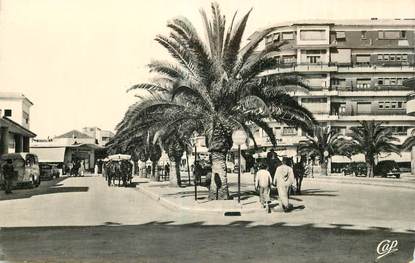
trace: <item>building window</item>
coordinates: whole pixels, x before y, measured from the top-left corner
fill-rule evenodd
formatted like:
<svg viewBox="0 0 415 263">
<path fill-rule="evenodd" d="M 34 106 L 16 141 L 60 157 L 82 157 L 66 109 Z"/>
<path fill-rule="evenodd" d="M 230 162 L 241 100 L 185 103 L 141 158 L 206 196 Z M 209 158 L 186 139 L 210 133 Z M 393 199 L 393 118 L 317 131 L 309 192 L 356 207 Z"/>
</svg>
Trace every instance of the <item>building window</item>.
<svg viewBox="0 0 415 263">
<path fill-rule="evenodd" d="M 297 129 L 294 127 L 283 127 L 283 134 L 281 135 L 296 135 L 297 133 Z"/>
<path fill-rule="evenodd" d="M 4 116 L 8 117 L 12 117 L 12 110 L 10 109 L 5 109 L 4 112 Z"/>
<path fill-rule="evenodd" d="M 405 39 L 406 37 L 406 31 L 401 31 L 401 38 Z"/>
<path fill-rule="evenodd" d="M 286 55 L 288 56 L 284 56 L 282 57 L 283 63 L 287 64 L 291 63 L 295 63 L 296 61 L 296 56 L 292 55 Z"/>
<path fill-rule="evenodd" d="M 383 59 L 383 55 L 382 54 L 378 54 L 377 57 L 378 61 L 382 61 Z"/>
<path fill-rule="evenodd" d="M 361 31 L 361 39 L 366 39 L 366 31 Z"/>
<path fill-rule="evenodd" d="M 378 37 L 379 39 L 383 39 L 384 37 L 384 32 L 383 31 L 379 31 L 378 33 Z"/>
<path fill-rule="evenodd" d="M 356 64 L 361 65 L 369 65 L 370 63 L 370 55 L 356 55 Z"/>
<path fill-rule="evenodd" d="M 370 85 L 371 79 L 357 79 L 357 88 L 363 88 L 365 89 L 370 87 Z"/>
<path fill-rule="evenodd" d="M 320 63 L 321 59 L 321 57 L 319 56 L 307 56 L 307 62 L 311 64 L 315 64 Z"/>
<path fill-rule="evenodd" d="M 274 33 L 269 35 L 265 38 L 265 42 L 266 44 L 270 44 L 270 43 L 279 41 L 279 33 Z"/>
<path fill-rule="evenodd" d="M 27 112 L 23 111 L 22 115 L 23 117 L 24 123 L 29 124 L 29 114 Z"/>
<path fill-rule="evenodd" d="M 401 101 L 381 101 L 379 102 L 378 103 L 378 108 L 384 110 L 389 110 L 389 109 L 393 110 L 397 109 L 401 109 L 401 110 L 405 108 L 405 102 Z"/>
<path fill-rule="evenodd" d="M 402 126 L 389 126 L 388 129 L 390 129 L 393 135 L 407 135 L 407 131 L 408 127 Z"/>
<path fill-rule="evenodd" d="M 379 78 L 378 81 L 378 85 L 383 85 L 384 83 L 383 79 L 381 78 Z"/>
<path fill-rule="evenodd" d="M 401 33 L 400 31 L 379 31 L 378 34 L 378 38 L 381 39 L 400 39 Z"/>
<path fill-rule="evenodd" d="M 302 103 L 327 103 L 327 98 L 304 98 L 300 101 L 302 101 Z"/>
<path fill-rule="evenodd" d="M 300 33 L 300 39 L 303 40 L 325 40 L 326 38 L 326 34 L 325 30 L 301 30 Z"/>
<path fill-rule="evenodd" d="M 345 40 L 346 38 L 345 32 L 343 31 L 337 31 L 336 34 L 336 40 Z"/>
<path fill-rule="evenodd" d="M 290 40 L 294 39 L 294 33 L 292 32 L 283 32 L 282 35 L 282 39 L 285 40 Z"/>
<path fill-rule="evenodd" d="M 357 114 L 359 114 L 366 115 L 371 113 L 371 103 L 369 102 L 358 102 L 357 105 Z"/>
</svg>

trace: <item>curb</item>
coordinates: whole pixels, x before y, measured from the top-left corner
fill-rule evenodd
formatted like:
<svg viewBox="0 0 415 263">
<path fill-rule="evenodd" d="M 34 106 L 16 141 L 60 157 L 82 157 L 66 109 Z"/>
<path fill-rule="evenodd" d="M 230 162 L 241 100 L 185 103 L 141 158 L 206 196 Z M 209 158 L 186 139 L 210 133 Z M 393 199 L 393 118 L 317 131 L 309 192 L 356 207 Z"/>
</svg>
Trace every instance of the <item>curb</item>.
<svg viewBox="0 0 415 263">
<path fill-rule="evenodd" d="M 224 210 L 225 209 L 220 209 L 216 208 L 208 210 L 208 209 L 190 207 L 188 206 L 184 206 L 176 203 L 155 193 L 150 190 L 145 186 L 140 186 L 142 187 L 138 187 L 139 191 L 141 192 L 152 199 L 158 202 L 164 207 L 172 211 L 182 210 L 187 212 L 196 213 L 200 213 L 216 215 L 224 215 L 224 213 L 229 212 L 238 212 L 242 214 L 242 212 L 247 213 L 251 213 L 256 211 L 252 209 L 245 211 L 244 211 L 242 207 L 237 207 Z"/>
</svg>

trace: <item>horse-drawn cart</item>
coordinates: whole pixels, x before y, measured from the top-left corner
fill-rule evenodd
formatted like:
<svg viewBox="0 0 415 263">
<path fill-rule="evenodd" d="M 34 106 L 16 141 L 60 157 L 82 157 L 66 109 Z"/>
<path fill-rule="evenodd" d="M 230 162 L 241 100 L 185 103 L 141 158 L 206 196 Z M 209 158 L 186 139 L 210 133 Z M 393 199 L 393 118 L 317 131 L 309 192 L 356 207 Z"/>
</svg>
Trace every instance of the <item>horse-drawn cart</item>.
<svg viewBox="0 0 415 263">
<path fill-rule="evenodd" d="M 118 178 L 118 187 L 123 181 L 123 186 L 127 186 L 127 184 L 132 182 L 133 174 L 133 170 L 134 166 L 130 155 L 122 154 L 114 154 L 116 155 L 111 155 L 106 158 L 107 161 L 105 165 L 106 169 L 106 178 L 108 182 L 108 187 L 112 184 L 115 185 L 115 182 Z"/>
</svg>

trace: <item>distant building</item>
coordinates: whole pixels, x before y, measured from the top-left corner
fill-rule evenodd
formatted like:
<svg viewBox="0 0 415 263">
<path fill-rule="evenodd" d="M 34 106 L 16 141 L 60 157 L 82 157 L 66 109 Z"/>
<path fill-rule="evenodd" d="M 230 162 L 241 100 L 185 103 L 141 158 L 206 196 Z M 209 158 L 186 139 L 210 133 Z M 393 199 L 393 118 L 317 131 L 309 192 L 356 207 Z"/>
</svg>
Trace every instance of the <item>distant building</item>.
<svg viewBox="0 0 415 263">
<path fill-rule="evenodd" d="M 100 128 L 96 127 L 84 127 L 82 131 L 83 131 L 84 134 L 86 134 L 95 139 L 95 143 L 102 146 L 106 146 L 104 145 L 109 142 L 109 141 L 114 135 L 114 133 L 108 130 L 101 130 Z"/>
<path fill-rule="evenodd" d="M 30 126 L 30 107 L 34 105 L 27 97 L 20 93 L 10 92 L 0 92 L 0 154 L 18 152 L 29 152 L 30 144 L 30 138 L 36 137 L 36 134 L 29 130 Z"/>
<path fill-rule="evenodd" d="M 60 165 L 64 164 L 66 165 L 74 161 L 83 161 L 86 169 L 93 169 L 96 161 L 96 153 L 104 148 L 96 143 L 96 139 L 86 134 L 76 130 L 72 130 L 61 135 L 57 136 L 52 139 L 42 140 L 34 140 L 31 147 L 31 152 L 37 154 L 40 162 L 55 163 Z"/>
</svg>

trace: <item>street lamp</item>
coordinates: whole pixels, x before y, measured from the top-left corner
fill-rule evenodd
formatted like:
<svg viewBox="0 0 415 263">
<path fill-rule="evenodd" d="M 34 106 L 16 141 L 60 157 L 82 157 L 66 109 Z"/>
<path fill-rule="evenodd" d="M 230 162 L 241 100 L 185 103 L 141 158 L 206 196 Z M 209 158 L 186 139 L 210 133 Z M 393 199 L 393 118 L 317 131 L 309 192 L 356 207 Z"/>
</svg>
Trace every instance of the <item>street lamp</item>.
<svg viewBox="0 0 415 263">
<path fill-rule="evenodd" d="M 245 143 L 247 138 L 246 134 L 244 130 L 237 130 L 233 132 L 232 137 L 233 143 L 238 146 L 238 203 L 240 203 L 240 197 L 241 171 L 241 145 Z"/>
</svg>

